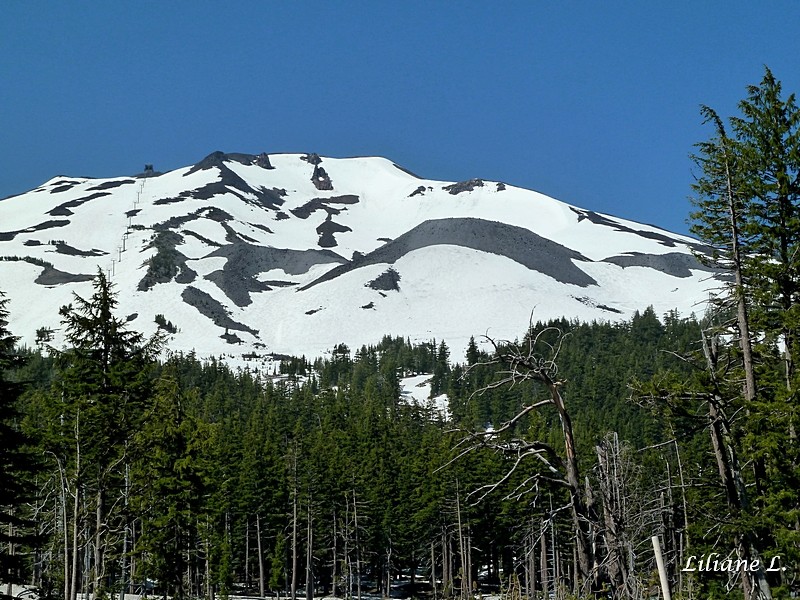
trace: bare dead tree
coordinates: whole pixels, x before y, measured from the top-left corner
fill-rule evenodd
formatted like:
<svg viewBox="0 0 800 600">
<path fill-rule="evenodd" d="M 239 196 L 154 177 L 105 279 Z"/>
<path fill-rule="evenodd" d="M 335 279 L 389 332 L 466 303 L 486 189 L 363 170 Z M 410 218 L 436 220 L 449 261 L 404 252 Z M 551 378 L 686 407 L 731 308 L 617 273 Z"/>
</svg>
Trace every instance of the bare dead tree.
<svg viewBox="0 0 800 600">
<path fill-rule="evenodd" d="M 570 510 L 575 530 L 575 551 L 574 588 L 582 593 L 591 588 L 594 562 L 592 536 L 592 526 L 585 488 L 581 479 L 572 422 L 562 392 L 566 382 L 558 377 L 557 360 L 563 336 L 562 331 L 552 327 L 535 332 L 532 325 L 521 344 L 495 340 L 485 335 L 494 350 L 493 357 L 480 365 L 497 365 L 499 379 L 474 393 L 481 394 L 492 389 L 517 386 L 527 382 L 534 382 L 544 390 L 544 397 L 522 407 L 516 415 L 496 429 L 478 432 L 461 430 L 463 436 L 457 447 L 459 452 L 447 465 L 483 447 L 506 457 L 510 465 L 498 479 L 475 490 L 469 496 L 476 503 L 506 484 L 520 471 L 520 465 L 530 459 L 540 462 L 540 469 L 517 485 L 506 497 L 513 498 L 535 490 L 544 482 L 566 490 L 570 501 L 561 509 Z M 538 440 L 528 440 L 515 435 L 516 426 L 527 414 L 545 407 L 554 407 L 559 419 L 564 447 L 561 453 L 552 445 Z M 555 336 L 555 342 L 547 341 L 548 336 Z"/>
</svg>

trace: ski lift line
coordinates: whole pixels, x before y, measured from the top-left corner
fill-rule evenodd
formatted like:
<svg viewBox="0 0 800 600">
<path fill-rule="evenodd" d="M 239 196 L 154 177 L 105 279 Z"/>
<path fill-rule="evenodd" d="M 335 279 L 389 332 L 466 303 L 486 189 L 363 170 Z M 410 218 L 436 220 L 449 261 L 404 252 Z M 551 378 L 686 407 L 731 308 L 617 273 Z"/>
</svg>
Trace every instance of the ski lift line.
<svg viewBox="0 0 800 600">
<path fill-rule="evenodd" d="M 132 221 L 133 215 L 128 215 L 128 222 L 120 238 L 120 243 L 117 247 L 118 259 L 111 258 L 111 267 L 107 270 L 109 282 L 111 279 L 114 274 L 115 276 L 117 262 L 122 263 L 122 252 L 127 251 L 126 242 L 132 226 Z M 133 204 L 134 211 L 137 207 L 144 189 L 145 179 L 140 180 L 140 189 L 136 192 L 137 197 Z"/>
</svg>

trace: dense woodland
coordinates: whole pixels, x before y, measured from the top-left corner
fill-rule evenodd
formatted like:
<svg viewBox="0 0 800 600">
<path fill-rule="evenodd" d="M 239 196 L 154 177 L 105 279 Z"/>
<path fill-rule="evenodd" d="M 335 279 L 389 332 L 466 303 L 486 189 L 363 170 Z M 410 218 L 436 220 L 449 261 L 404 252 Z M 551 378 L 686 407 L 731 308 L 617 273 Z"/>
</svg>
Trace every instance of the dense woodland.
<svg viewBox="0 0 800 600">
<path fill-rule="evenodd" d="M 724 282 L 699 319 L 691 315 L 657 315 L 645 306 L 630 322 L 589 324 L 562 320 L 521 327 L 519 339 L 456 349 L 457 361 L 441 340 L 418 344 L 390 336 L 362 348 L 337 347 L 322 359 L 286 358 L 277 378 L 187 356 L 169 356 L 167 335 L 145 339 L 117 314 L 114 286 L 98 273 L 93 294 L 61 309 L 65 347 L 22 348 L 8 329 L 5 301 L 0 307 L 0 578 L 37 587 L 40 598 L 115 597 L 124 593 L 178 598 L 234 595 L 361 598 L 370 595 L 461 599 L 498 592 L 509 598 L 652 598 L 661 593 L 650 536 L 660 537 L 673 598 L 789 598 L 800 594 L 800 451 L 797 394 L 800 353 L 800 178 L 800 112 L 768 70 L 727 124 L 710 109 L 703 109 L 713 135 L 696 149 L 697 178 L 692 231 L 712 248 L 703 258 L 719 268 Z M 432 397 L 447 394 L 450 412 L 410 402 L 401 393 L 401 378 L 429 373 Z M 703 570 L 701 558 L 710 556 L 718 564 Z"/>
</svg>

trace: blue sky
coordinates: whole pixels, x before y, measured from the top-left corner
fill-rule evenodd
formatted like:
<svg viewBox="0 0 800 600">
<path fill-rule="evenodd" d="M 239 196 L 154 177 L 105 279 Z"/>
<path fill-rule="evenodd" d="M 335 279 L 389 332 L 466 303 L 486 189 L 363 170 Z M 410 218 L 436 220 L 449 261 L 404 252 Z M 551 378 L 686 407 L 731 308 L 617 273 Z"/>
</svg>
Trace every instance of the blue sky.
<svg viewBox="0 0 800 600">
<path fill-rule="evenodd" d="M 0 197 L 25 191 L 58 174 L 105 177 L 134 174 L 149 162 L 162 171 L 192 164 L 216 149 L 231 152 L 315 152 L 328 156 L 383 155 L 424 177 L 453 180 L 481 177 L 535 189 L 572 204 L 686 232 L 692 169 L 688 153 L 711 132 L 700 123 L 699 104 L 708 104 L 724 115 L 734 114 L 748 84 L 758 83 L 767 64 L 790 92 L 800 90 L 800 2 L 435 2 L 400 1 L 260 2 L 161 1 L 65 3 L 11 0 L 0 7 Z"/>
</svg>

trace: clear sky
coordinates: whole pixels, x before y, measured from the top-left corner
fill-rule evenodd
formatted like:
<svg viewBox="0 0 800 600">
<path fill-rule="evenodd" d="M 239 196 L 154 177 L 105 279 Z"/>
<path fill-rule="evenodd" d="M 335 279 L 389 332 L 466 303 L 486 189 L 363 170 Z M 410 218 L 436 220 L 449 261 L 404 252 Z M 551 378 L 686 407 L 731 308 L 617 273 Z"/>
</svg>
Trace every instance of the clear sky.
<svg viewBox="0 0 800 600">
<path fill-rule="evenodd" d="M 453 180 L 480 177 L 535 189 L 572 204 L 685 232 L 693 167 L 688 157 L 693 145 L 712 133 L 700 123 L 699 104 L 709 104 L 725 116 L 734 114 L 748 84 L 759 83 L 768 64 L 787 92 L 800 91 L 800 2 L 746 2 L 390 1 L 140 1 L 133 2 L 8 0 L 0 4 L 0 197 L 28 190 L 57 175 L 109 177 L 139 173 L 146 162 L 163 171 L 195 163 L 211 152 L 315 152 L 327 156 L 382 155 L 427 178 Z"/>
</svg>

